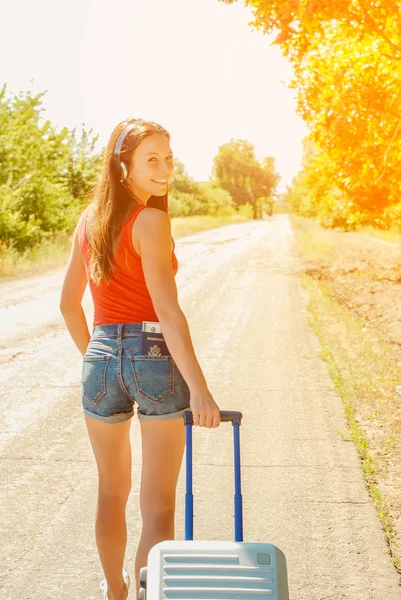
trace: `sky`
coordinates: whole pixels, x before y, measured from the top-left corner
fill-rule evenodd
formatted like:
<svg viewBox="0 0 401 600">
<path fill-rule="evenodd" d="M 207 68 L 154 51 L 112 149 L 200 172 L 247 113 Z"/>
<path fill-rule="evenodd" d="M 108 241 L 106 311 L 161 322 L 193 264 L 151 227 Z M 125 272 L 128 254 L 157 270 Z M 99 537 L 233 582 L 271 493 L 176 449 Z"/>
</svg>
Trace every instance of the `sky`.
<svg viewBox="0 0 401 600">
<path fill-rule="evenodd" d="M 80 134 L 82 123 L 99 136 L 98 147 L 106 145 L 113 128 L 122 120 L 135 117 L 157 121 L 169 131 L 171 147 L 176 158 L 183 162 L 189 175 L 197 181 L 207 181 L 212 173 L 213 160 L 220 146 L 234 139 L 245 139 L 254 145 L 257 159 L 273 156 L 282 179 L 278 191 L 284 190 L 300 168 L 302 157 L 302 140 L 307 134 L 307 127 L 296 113 L 295 91 L 288 88 L 292 75 L 291 66 L 276 46 L 272 46 L 273 38 L 248 25 L 253 18 L 252 9 L 243 5 L 241 0 L 233 5 L 222 4 L 216 0 L 55 0 L 0 0 L 0 86 L 6 83 L 9 94 L 29 90 L 33 94 L 48 90 L 42 99 L 44 119 L 49 119 L 58 129 L 66 126 Z"/>
</svg>

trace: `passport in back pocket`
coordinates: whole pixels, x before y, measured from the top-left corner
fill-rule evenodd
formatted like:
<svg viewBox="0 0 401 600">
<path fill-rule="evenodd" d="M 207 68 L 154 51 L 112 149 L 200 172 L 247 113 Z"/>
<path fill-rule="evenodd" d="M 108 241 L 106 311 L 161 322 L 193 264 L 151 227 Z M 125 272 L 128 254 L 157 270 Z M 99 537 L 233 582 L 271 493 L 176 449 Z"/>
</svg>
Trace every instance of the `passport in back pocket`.
<svg viewBox="0 0 401 600">
<path fill-rule="evenodd" d="M 165 356 L 170 354 L 162 333 L 142 332 L 141 351 L 141 355 L 160 356 Z"/>
</svg>

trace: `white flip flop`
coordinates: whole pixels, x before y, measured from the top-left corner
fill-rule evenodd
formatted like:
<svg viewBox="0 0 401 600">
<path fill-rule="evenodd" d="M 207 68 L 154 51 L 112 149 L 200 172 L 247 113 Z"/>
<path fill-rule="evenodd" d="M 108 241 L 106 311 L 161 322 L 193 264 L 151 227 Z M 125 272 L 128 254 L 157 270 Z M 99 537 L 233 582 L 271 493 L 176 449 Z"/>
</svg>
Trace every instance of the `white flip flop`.
<svg viewBox="0 0 401 600">
<path fill-rule="evenodd" d="M 99 587 L 103 593 L 103 600 L 108 600 L 107 593 L 107 582 L 105 578 L 101 581 L 101 582 Z M 124 566 L 123 571 L 123 578 L 128 592 L 130 585 L 130 578 L 128 572 Z M 128 596 L 128 594 L 127 593 L 127 598 L 124 600 L 127 600 Z"/>
</svg>

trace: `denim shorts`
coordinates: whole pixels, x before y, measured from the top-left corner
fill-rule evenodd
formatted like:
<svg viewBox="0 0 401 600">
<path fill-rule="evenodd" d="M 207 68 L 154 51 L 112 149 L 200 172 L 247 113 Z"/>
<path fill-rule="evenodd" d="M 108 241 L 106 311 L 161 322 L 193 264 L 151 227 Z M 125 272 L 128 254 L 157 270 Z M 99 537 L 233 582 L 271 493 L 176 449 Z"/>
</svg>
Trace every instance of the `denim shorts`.
<svg viewBox="0 0 401 600">
<path fill-rule="evenodd" d="M 112 423 L 124 421 L 134 416 L 134 403 L 137 403 L 138 419 L 166 419 L 177 418 L 190 408 L 190 392 L 187 384 L 175 363 L 171 355 L 141 355 L 142 323 L 124 323 L 99 325 L 94 327 L 82 365 L 81 400 L 84 413 L 99 420 Z"/>
</svg>

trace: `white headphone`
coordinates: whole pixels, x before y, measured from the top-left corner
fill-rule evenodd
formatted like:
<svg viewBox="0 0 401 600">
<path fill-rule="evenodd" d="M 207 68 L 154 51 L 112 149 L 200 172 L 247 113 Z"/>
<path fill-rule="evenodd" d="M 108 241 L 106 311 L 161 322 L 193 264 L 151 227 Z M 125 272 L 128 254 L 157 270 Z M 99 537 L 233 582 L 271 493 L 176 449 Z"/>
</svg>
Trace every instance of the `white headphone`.
<svg viewBox="0 0 401 600">
<path fill-rule="evenodd" d="M 133 123 L 127 125 L 119 136 L 117 140 L 113 154 L 113 159 L 116 169 L 120 170 L 120 182 L 124 182 L 128 176 L 128 170 L 126 164 L 120 160 L 120 152 L 125 138 L 128 133 L 135 127 L 141 123 L 147 122 L 142 119 L 138 119 Z"/>
</svg>

